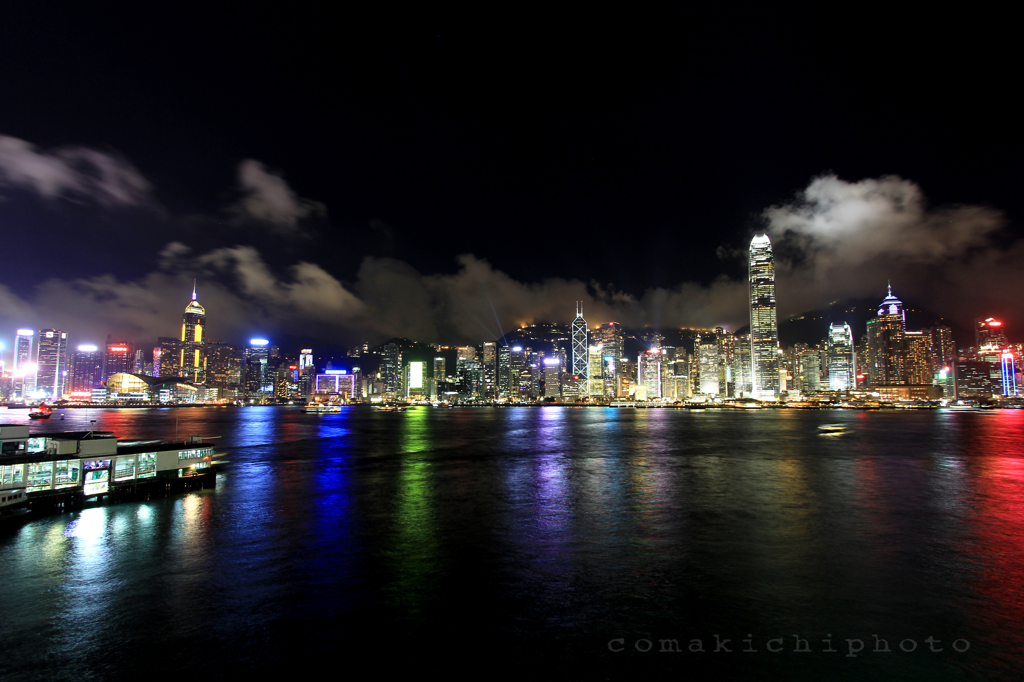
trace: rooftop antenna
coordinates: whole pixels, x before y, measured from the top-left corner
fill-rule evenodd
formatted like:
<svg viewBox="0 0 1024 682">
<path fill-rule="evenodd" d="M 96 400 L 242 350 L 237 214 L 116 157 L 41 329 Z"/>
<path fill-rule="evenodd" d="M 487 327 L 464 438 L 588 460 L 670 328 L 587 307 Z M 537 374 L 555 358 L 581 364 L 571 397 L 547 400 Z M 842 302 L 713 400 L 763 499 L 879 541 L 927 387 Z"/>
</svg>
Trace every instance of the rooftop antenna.
<svg viewBox="0 0 1024 682">
<path fill-rule="evenodd" d="M 891 280 L 887 280 L 888 286 L 888 296 L 892 297 L 891 288 Z"/>
<path fill-rule="evenodd" d="M 194 302 L 197 298 L 196 289 L 196 284 L 197 280 L 195 279 L 194 279 L 194 283 L 192 295 L 192 299 Z"/>
</svg>

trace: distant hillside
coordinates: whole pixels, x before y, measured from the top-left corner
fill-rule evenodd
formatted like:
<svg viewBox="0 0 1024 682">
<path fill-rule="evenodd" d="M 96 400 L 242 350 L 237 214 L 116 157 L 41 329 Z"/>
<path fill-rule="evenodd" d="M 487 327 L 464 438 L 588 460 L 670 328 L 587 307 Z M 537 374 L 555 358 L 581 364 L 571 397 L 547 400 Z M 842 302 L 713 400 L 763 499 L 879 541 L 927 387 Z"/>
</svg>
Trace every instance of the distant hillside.
<svg viewBox="0 0 1024 682">
<path fill-rule="evenodd" d="M 866 322 L 876 316 L 879 300 L 873 299 L 852 299 L 834 303 L 828 307 L 803 313 L 779 322 L 780 345 L 785 348 L 797 343 L 814 344 L 821 343 L 825 337 L 830 324 L 846 322 L 851 326 L 855 339 L 858 343 L 866 332 Z M 953 331 L 953 336 L 958 346 L 973 344 L 973 332 L 964 328 L 949 320 L 911 303 L 905 305 L 908 330 L 917 330 L 939 326 L 949 326 Z M 749 325 L 740 329 L 737 333 L 749 333 Z"/>
</svg>

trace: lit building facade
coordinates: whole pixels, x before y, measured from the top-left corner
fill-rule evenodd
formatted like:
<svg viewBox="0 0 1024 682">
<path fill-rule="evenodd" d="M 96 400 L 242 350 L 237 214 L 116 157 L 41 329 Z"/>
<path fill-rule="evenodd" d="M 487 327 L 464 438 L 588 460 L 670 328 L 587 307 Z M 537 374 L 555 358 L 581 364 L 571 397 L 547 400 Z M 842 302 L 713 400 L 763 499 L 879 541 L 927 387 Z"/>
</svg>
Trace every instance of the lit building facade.
<svg viewBox="0 0 1024 682">
<path fill-rule="evenodd" d="M 130 374 L 134 363 L 134 343 L 127 341 L 112 341 L 108 338 L 105 349 L 104 362 L 104 382 L 109 377 L 115 374 L 121 373 Z"/>
<path fill-rule="evenodd" d="M 385 393 L 389 393 L 397 395 L 402 393 L 402 370 L 403 366 L 401 349 L 396 343 L 389 343 L 382 348 L 381 355 L 382 357 L 380 365 L 380 380 L 385 384 Z"/>
<path fill-rule="evenodd" d="M 595 398 L 599 398 L 605 395 L 604 391 L 605 387 L 603 378 L 604 351 L 602 345 L 598 344 L 588 348 L 587 389 L 587 395 Z M 580 385 L 578 379 L 576 384 Z"/>
<path fill-rule="evenodd" d="M 482 348 L 483 393 L 485 399 L 494 399 L 497 395 L 497 346 L 495 342 L 484 342 Z"/>
<path fill-rule="evenodd" d="M 829 330 L 826 354 L 828 378 L 828 389 L 832 391 L 843 391 L 856 389 L 856 371 L 855 348 L 852 329 L 846 322 L 841 323 L 832 323 Z"/>
<path fill-rule="evenodd" d="M 638 356 L 637 365 L 637 385 L 645 387 L 644 394 L 649 399 L 661 397 L 661 383 L 662 355 L 660 349 L 653 349 L 644 352 Z"/>
<path fill-rule="evenodd" d="M 572 346 L 572 373 L 576 378 L 577 390 L 580 395 L 590 395 L 589 378 L 589 372 L 590 362 L 587 323 L 583 316 L 583 301 L 576 301 L 576 316 L 571 326 Z"/>
<path fill-rule="evenodd" d="M 198 303 L 196 291 L 194 287 L 191 300 L 185 310 L 180 341 L 181 345 L 179 358 L 180 376 L 193 383 L 202 384 L 206 382 L 207 360 L 205 341 L 205 308 Z"/>
<path fill-rule="evenodd" d="M 67 375 L 67 333 L 56 329 L 39 330 L 38 335 L 36 382 L 36 393 L 38 398 L 53 400 L 61 397 L 64 393 Z"/>
<path fill-rule="evenodd" d="M 753 237 L 749 251 L 749 279 L 752 395 L 756 398 L 772 399 L 779 395 L 778 346 L 774 259 L 770 240 L 766 235 Z"/>
<path fill-rule="evenodd" d="M 752 364 L 750 335 L 746 334 L 736 337 L 733 365 L 733 371 L 734 397 L 751 397 L 753 389 L 752 382 Z"/>
<path fill-rule="evenodd" d="M 720 387 L 718 346 L 715 341 L 710 339 L 706 342 L 702 342 L 697 346 L 699 359 L 700 394 L 708 396 L 718 396 Z"/>
<path fill-rule="evenodd" d="M 934 377 L 932 356 L 931 335 L 930 331 L 908 331 L 904 332 L 905 344 L 905 376 L 907 384 L 920 385 L 932 384 Z"/>
<path fill-rule="evenodd" d="M 34 329 L 19 329 L 16 334 L 13 358 L 14 363 L 12 368 L 13 380 L 13 395 L 15 399 L 31 400 L 35 398 L 36 388 L 36 366 L 33 356 Z"/>
<path fill-rule="evenodd" d="M 175 337 L 158 337 L 158 344 L 153 351 L 153 373 L 155 377 L 167 378 L 180 376 L 181 342 Z"/>
<path fill-rule="evenodd" d="M 70 389 L 73 394 L 79 394 L 83 397 L 95 389 L 99 389 L 102 385 L 103 379 L 103 355 L 96 345 L 84 344 L 78 346 L 72 357 L 70 377 Z"/>
<path fill-rule="evenodd" d="M 873 386 L 906 384 L 905 359 L 905 315 L 902 302 L 892 294 L 890 286 L 886 297 L 879 306 L 876 317 L 867 322 L 868 383 Z"/>
<path fill-rule="evenodd" d="M 244 352 L 244 389 L 246 394 L 252 396 L 273 393 L 274 385 L 269 371 L 270 355 L 270 345 L 267 339 L 251 339 L 249 345 Z"/>
<path fill-rule="evenodd" d="M 560 370 L 560 362 L 557 358 L 549 357 L 543 359 L 543 394 L 545 398 L 555 398 L 560 397 L 561 393 Z"/>
<path fill-rule="evenodd" d="M 497 397 L 501 399 L 507 399 L 512 396 L 511 389 L 511 349 L 506 345 L 497 348 Z"/>
</svg>

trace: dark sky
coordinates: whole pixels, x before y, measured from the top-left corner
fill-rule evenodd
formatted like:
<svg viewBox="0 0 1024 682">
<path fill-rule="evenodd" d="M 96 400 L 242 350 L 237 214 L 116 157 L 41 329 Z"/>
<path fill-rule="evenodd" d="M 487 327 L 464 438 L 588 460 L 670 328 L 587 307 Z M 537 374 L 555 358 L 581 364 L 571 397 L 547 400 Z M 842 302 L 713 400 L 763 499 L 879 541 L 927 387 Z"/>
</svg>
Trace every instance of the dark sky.
<svg viewBox="0 0 1024 682">
<path fill-rule="evenodd" d="M 336 8 L 252 3 L 232 9 L 180 9 L 175 5 L 100 10 L 84 2 L 57 9 L 34 3 L 10 3 L 0 10 L 0 133 L 52 155 L 83 147 L 121 159 L 151 184 L 143 201 L 93 201 L 85 191 L 49 196 L 11 180 L 0 182 L 0 223 L 9 257 L 0 282 L 21 301 L 43 305 L 37 286 L 46 279 L 74 280 L 102 276 L 137 282 L 157 268 L 158 254 L 171 241 L 188 245 L 196 255 L 227 247 L 252 246 L 281 283 L 297 262 L 312 262 L 366 300 L 365 257 L 392 258 L 424 276 L 457 274 L 457 254 L 471 254 L 525 287 L 553 278 L 599 283 L 640 300 L 649 290 L 744 276 L 744 260 L 718 254 L 745 248 L 768 206 L 790 203 L 814 178 L 831 172 L 846 183 L 895 175 L 917 184 L 930 207 L 964 205 L 989 207 L 1003 216 L 986 246 L 1007 249 L 1021 237 L 1021 156 L 1015 99 L 1017 62 L 1007 22 L 994 16 L 864 14 L 822 15 L 759 9 L 560 21 L 534 16 L 529 29 L 518 29 L 494 16 L 435 18 L 415 30 L 393 28 L 385 19 L 366 20 Z M 253 158 L 314 207 L 291 229 L 260 229 L 227 209 L 240 199 L 239 166 Z"/>
</svg>

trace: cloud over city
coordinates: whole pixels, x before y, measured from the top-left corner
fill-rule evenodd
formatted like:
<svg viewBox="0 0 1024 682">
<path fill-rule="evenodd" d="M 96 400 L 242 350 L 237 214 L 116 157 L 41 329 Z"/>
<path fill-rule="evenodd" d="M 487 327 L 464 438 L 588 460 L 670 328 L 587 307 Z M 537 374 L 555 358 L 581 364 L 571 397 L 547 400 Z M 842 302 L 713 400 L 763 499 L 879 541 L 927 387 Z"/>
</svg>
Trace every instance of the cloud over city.
<svg viewBox="0 0 1024 682">
<path fill-rule="evenodd" d="M 302 198 L 288 185 L 282 174 L 270 171 L 259 161 L 252 159 L 245 159 L 238 165 L 238 186 L 243 195 L 229 210 L 242 219 L 251 219 L 267 224 L 273 229 L 283 234 L 294 234 L 300 231 L 300 220 L 312 216 L 326 216 L 326 206 L 322 203 Z"/>
<path fill-rule="evenodd" d="M 984 206 L 962 205 L 929 207 L 923 191 L 915 182 L 893 176 L 849 182 L 832 175 L 817 176 L 791 203 L 772 206 L 764 211 L 765 231 L 772 239 L 778 262 L 777 278 L 780 314 L 793 314 L 821 305 L 822 301 L 861 296 L 882 296 L 888 280 L 902 297 L 915 301 L 949 317 L 969 320 L 980 313 L 991 314 L 1005 305 L 1004 290 L 1024 287 L 1024 242 L 1001 245 L 999 239 L 1007 220 L 1000 210 Z"/>
<path fill-rule="evenodd" d="M 453 273 L 428 273 L 400 259 L 367 256 L 347 281 L 321 263 L 300 259 L 274 264 L 254 246 L 240 243 L 201 250 L 174 240 L 153 257 L 155 270 L 131 280 L 109 272 L 83 278 L 51 277 L 27 293 L 0 285 L 0 326 L 64 327 L 83 340 L 99 340 L 108 332 L 142 341 L 173 334 L 195 277 L 201 302 L 208 308 L 211 337 L 237 342 L 253 334 L 289 334 L 347 344 L 404 336 L 422 341 L 463 343 L 501 337 L 502 331 L 535 321 L 570 321 L 574 300 L 583 300 L 589 321 L 614 320 L 631 327 L 725 326 L 733 330 L 747 323 L 746 279 L 721 276 L 708 284 L 683 281 L 672 287 L 651 288 L 635 295 L 608 284 L 556 277 L 526 283 L 497 268 L 482 254 L 459 254 Z M 827 174 L 813 179 L 792 201 L 768 207 L 761 217 L 776 250 L 779 311 L 783 318 L 847 297 L 881 296 L 889 279 L 899 295 L 948 316 L 968 320 L 979 311 L 997 312 L 1005 290 L 1024 286 L 1024 243 L 998 244 L 1005 218 L 997 209 L 981 206 L 929 207 L 922 189 L 913 182 L 893 176 L 850 182 Z M 16 138 L 0 138 L 0 183 L 29 188 L 48 198 L 88 192 L 103 204 L 136 204 L 148 198 L 151 186 L 126 162 L 84 149 L 43 152 Z M 298 234 L 303 218 L 325 213 L 322 205 L 300 198 L 280 176 L 250 158 L 239 165 L 239 182 L 245 194 L 233 210 L 241 216 L 262 222 L 283 233 Z M 726 245 L 719 252 L 736 252 L 736 245 Z"/>
<path fill-rule="evenodd" d="M 43 151 L 31 143 L 16 137 L 0 135 L 0 187 L 11 187 L 33 192 L 47 199 L 61 198 L 79 202 L 91 200 L 108 207 L 122 206 L 147 207 L 154 205 L 150 182 L 130 163 L 119 156 L 80 146 L 67 146 Z"/>
</svg>

